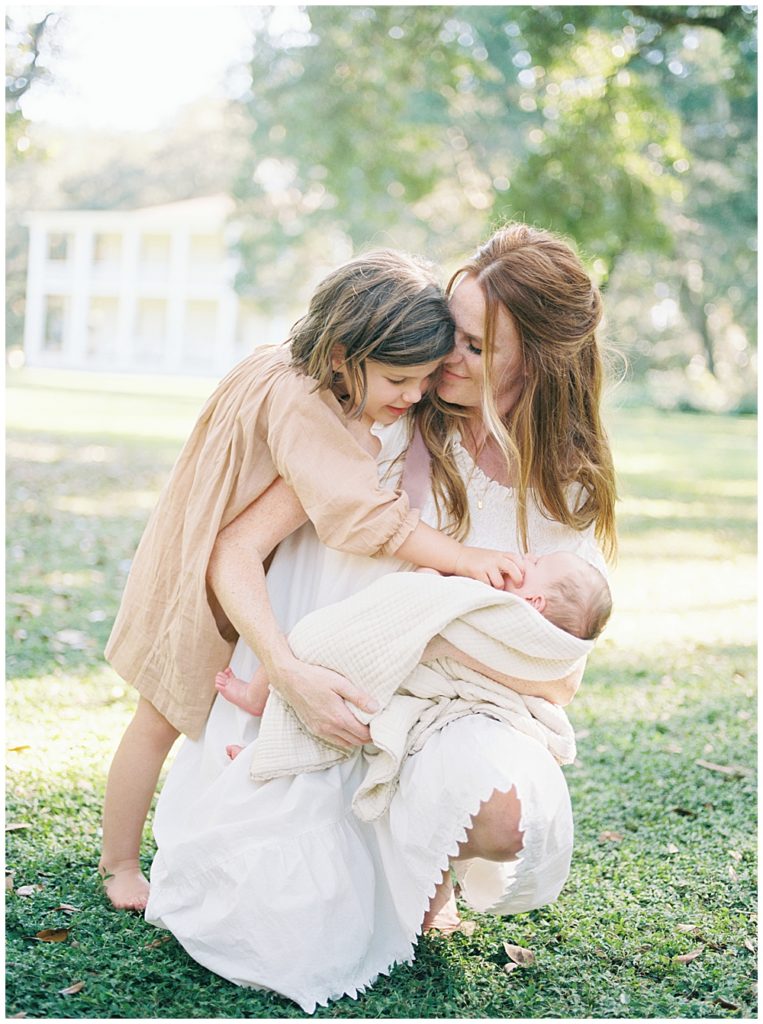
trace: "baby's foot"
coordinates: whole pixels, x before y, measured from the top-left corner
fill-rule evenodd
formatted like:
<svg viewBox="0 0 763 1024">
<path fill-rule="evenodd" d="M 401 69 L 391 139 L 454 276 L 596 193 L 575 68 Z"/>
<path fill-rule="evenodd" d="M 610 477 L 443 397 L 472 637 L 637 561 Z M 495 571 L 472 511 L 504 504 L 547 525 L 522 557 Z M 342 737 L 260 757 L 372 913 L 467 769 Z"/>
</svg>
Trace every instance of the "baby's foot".
<svg viewBox="0 0 763 1024">
<path fill-rule="evenodd" d="M 258 717 L 262 715 L 268 695 L 268 684 L 263 669 L 258 669 L 252 681 L 248 684 L 235 676 L 229 667 L 215 675 L 215 685 L 218 691 L 229 702 Z"/>
<path fill-rule="evenodd" d="M 243 746 L 231 744 L 226 746 L 226 753 L 230 760 L 234 760 L 241 752 L 244 749 Z"/>
<path fill-rule="evenodd" d="M 103 880 L 105 893 L 114 908 L 138 911 L 144 911 L 148 901 L 149 893 L 149 884 L 142 872 L 137 861 L 110 871 L 103 865 L 99 865 L 99 872 Z"/>
</svg>

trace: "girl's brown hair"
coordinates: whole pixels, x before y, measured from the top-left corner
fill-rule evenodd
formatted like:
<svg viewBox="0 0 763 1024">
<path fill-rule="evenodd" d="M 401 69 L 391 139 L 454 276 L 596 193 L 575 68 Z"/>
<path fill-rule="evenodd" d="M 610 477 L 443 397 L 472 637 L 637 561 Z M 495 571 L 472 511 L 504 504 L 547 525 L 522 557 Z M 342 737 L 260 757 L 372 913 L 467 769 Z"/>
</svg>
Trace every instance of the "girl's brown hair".
<svg viewBox="0 0 763 1024">
<path fill-rule="evenodd" d="M 307 314 L 293 326 L 289 336 L 292 363 L 314 379 L 318 388 L 333 389 L 346 411 L 360 417 L 366 400 L 365 361 L 370 359 L 393 366 L 421 365 L 444 357 L 452 351 L 454 344 L 454 325 L 446 297 L 430 264 L 394 250 L 378 250 L 361 255 L 338 268 L 320 283 L 311 298 Z M 332 359 L 338 345 L 343 355 L 342 367 L 346 372 L 346 386 L 334 369 Z"/>
<path fill-rule="evenodd" d="M 602 353 L 595 331 L 602 317 L 602 299 L 573 250 L 554 234 L 516 222 L 497 231 L 450 279 L 449 293 L 462 275 L 472 275 L 485 293 L 486 315 L 483 357 L 483 420 L 489 433 L 501 447 L 517 492 L 520 541 L 527 550 L 527 505 L 531 495 L 545 514 L 579 532 L 592 524 L 608 558 L 616 553 L 615 515 L 616 485 L 610 446 L 601 420 L 600 407 L 604 377 Z M 415 409 L 416 420 L 432 459 L 432 484 L 440 517 L 460 540 L 467 535 L 470 523 L 466 489 L 455 462 L 453 442 L 470 410 L 443 402 L 433 392 Z M 524 379 L 520 396 L 503 419 L 496 409 L 491 375 L 496 316 L 502 305 L 512 317 L 520 336 Z M 574 484 L 580 485 L 580 498 L 570 507 L 567 489 Z"/>
</svg>

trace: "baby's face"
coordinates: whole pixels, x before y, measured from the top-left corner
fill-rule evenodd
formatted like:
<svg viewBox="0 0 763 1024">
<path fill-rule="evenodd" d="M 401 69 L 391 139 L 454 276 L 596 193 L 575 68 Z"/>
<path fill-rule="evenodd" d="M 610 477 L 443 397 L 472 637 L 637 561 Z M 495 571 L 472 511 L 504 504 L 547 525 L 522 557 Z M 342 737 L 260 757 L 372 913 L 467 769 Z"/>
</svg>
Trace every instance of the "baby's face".
<svg viewBox="0 0 763 1024">
<path fill-rule="evenodd" d="M 563 577 L 579 573 L 582 567 L 580 557 L 568 552 L 555 552 L 539 556 L 530 554 L 519 556 L 516 560 L 523 572 L 523 580 L 521 585 L 514 584 L 509 577 L 504 577 L 504 591 L 527 597 L 545 595 L 550 585 Z"/>
</svg>

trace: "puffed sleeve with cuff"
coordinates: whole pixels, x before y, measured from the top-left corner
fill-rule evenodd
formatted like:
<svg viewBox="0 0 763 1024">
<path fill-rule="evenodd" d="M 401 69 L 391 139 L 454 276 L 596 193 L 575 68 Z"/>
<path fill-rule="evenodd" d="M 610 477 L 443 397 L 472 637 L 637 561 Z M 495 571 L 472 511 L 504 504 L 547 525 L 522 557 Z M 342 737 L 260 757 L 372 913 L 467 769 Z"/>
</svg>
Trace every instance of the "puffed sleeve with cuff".
<svg viewBox="0 0 763 1024">
<path fill-rule="evenodd" d="M 293 488 L 320 538 L 327 546 L 355 554 L 372 555 L 393 555 L 419 522 L 419 511 L 410 509 L 408 497 L 403 490 L 391 491 L 379 485 L 376 463 L 347 430 L 338 401 L 330 392 L 316 390 L 312 378 L 290 372 L 272 383 L 266 399 L 267 446 L 279 475 Z"/>
</svg>

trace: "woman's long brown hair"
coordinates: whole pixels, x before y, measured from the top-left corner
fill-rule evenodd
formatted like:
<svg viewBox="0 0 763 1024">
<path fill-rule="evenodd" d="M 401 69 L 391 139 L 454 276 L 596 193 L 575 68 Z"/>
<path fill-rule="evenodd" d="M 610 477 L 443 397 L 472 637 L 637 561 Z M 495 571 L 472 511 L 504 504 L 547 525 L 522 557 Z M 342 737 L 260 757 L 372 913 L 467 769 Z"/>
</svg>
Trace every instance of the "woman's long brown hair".
<svg viewBox="0 0 763 1024">
<path fill-rule="evenodd" d="M 486 317 L 483 356 L 483 421 L 488 431 L 502 449 L 518 498 L 518 521 L 521 544 L 528 549 L 527 508 L 531 496 L 545 515 L 579 532 L 594 523 L 596 536 L 609 559 L 616 554 L 615 510 L 616 484 L 611 451 L 600 413 L 604 373 L 602 353 L 596 333 L 602 314 L 601 297 L 572 249 L 554 234 L 517 223 L 499 229 L 450 279 L 449 292 L 463 275 L 472 275 L 485 293 Z M 453 443 L 470 410 L 445 403 L 432 392 L 416 409 L 416 421 L 432 459 L 432 484 L 441 524 L 461 540 L 467 535 L 470 523 L 466 487 L 455 462 Z M 503 306 L 514 320 L 521 340 L 524 384 L 518 399 L 503 419 L 496 409 L 491 376 L 496 315 Z M 582 487 L 580 500 L 571 508 L 567 488 L 576 483 Z"/>
</svg>

